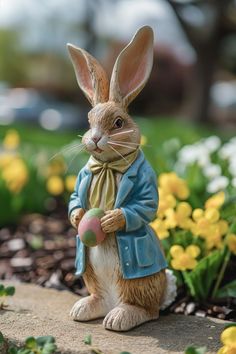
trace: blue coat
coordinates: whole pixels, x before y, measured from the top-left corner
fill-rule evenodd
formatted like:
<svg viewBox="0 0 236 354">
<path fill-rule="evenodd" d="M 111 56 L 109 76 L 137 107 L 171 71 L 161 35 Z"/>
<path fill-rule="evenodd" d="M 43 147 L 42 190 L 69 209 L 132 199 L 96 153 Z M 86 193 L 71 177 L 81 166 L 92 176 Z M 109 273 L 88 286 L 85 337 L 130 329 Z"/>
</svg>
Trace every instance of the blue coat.
<svg viewBox="0 0 236 354">
<path fill-rule="evenodd" d="M 159 242 L 152 228 L 148 225 L 155 217 L 158 204 L 158 194 L 156 184 L 156 175 L 140 150 L 138 157 L 123 175 L 120 182 L 114 207 L 122 209 L 126 222 L 125 230 L 117 231 L 116 235 L 119 255 L 122 272 L 125 279 L 131 279 L 143 277 L 156 273 L 168 266 L 160 248 Z M 74 209 L 79 208 L 87 209 L 87 205 L 88 191 L 92 177 L 92 174 L 87 165 L 78 174 L 74 193 L 71 196 L 69 207 L 69 215 Z M 76 266 L 76 275 L 82 275 L 85 271 L 86 264 L 85 255 L 85 246 L 77 235 Z"/>
</svg>

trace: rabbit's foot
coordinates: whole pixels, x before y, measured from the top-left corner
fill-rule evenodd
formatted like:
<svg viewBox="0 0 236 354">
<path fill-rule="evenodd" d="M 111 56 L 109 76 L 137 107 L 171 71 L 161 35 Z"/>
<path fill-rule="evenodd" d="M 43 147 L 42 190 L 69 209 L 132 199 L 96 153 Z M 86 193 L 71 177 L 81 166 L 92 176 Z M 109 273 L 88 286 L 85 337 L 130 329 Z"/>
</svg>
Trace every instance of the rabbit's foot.
<svg viewBox="0 0 236 354">
<path fill-rule="evenodd" d="M 125 304 L 121 304 L 110 311 L 106 316 L 103 322 L 104 327 L 109 330 L 120 331 L 127 331 L 145 322 L 159 318 L 159 311 L 152 315 L 143 308 L 132 305 Z"/>
<path fill-rule="evenodd" d="M 101 298 L 94 295 L 91 295 L 81 299 L 75 303 L 70 312 L 70 316 L 74 319 L 72 320 L 81 321 L 87 321 L 103 317 L 107 314 L 107 312 L 104 305 L 104 300 Z"/>
</svg>

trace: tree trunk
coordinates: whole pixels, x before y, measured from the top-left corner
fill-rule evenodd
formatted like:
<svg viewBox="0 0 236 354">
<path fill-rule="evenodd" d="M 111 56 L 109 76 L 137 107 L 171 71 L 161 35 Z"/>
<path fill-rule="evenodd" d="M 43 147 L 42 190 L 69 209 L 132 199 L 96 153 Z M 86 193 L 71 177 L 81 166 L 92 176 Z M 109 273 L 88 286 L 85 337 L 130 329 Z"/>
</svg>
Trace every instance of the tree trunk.
<svg viewBox="0 0 236 354">
<path fill-rule="evenodd" d="M 208 48 L 203 48 L 200 50 L 198 50 L 197 61 L 195 66 L 191 84 L 190 97 L 189 97 L 191 109 L 190 116 L 191 120 L 197 122 L 204 123 L 208 123 L 210 119 L 209 113 L 210 101 L 210 92 L 214 74 L 217 57 L 218 48 L 217 41 L 213 41 L 212 45 L 209 45 Z"/>
</svg>

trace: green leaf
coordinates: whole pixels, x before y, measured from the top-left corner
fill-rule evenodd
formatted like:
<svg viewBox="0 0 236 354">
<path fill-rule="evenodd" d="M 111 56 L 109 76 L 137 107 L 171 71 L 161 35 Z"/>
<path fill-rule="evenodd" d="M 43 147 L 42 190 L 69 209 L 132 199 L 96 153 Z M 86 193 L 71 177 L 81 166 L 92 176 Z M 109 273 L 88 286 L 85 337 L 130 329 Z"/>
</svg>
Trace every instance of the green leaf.
<svg viewBox="0 0 236 354">
<path fill-rule="evenodd" d="M 91 345 L 92 343 L 92 338 L 91 334 L 89 334 L 85 336 L 84 341 L 83 339 L 84 344 Z"/>
<path fill-rule="evenodd" d="M 0 286 L 0 296 L 5 296 L 5 288 L 1 283 Z"/>
<path fill-rule="evenodd" d="M 5 288 L 5 292 L 7 296 L 13 296 L 15 293 L 15 287 L 11 286 Z"/>
<path fill-rule="evenodd" d="M 190 272 L 183 272 L 183 276 L 187 286 L 188 286 L 190 293 L 194 298 L 195 300 L 199 301 L 207 299 L 210 293 L 213 283 L 217 276 L 219 270 L 224 258 L 225 254 L 224 250 L 218 250 L 211 253 L 206 257 L 199 261 L 196 267 Z"/>
<path fill-rule="evenodd" d="M 55 353 L 55 352 L 57 348 L 56 344 L 54 343 L 49 342 L 45 343 L 45 344 L 41 352 L 41 354 L 51 354 Z"/>
<path fill-rule="evenodd" d="M 29 337 L 25 340 L 25 344 L 26 348 L 33 349 L 35 349 L 37 347 L 37 343 L 35 338 L 33 337 Z"/>
<path fill-rule="evenodd" d="M 185 351 L 185 354 L 205 354 L 207 350 L 207 348 L 205 347 L 200 347 L 196 348 L 192 346 L 188 347 Z"/>
<path fill-rule="evenodd" d="M 55 338 L 52 336 L 39 336 L 41 337 L 36 337 L 36 341 L 38 345 L 39 346 L 43 347 L 46 343 L 55 343 Z"/>
<path fill-rule="evenodd" d="M 229 297 L 236 297 L 236 280 L 233 280 L 233 281 L 227 284 L 223 287 L 218 290 L 216 294 L 216 297 L 220 298 Z"/>
<path fill-rule="evenodd" d="M 30 349 L 22 348 L 17 350 L 17 354 L 33 354 L 33 353 Z"/>
<path fill-rule="evenodd" d="M 3 344 L 5 341 L 4 337 L 1 331 L 0 334 L 0 344 Z"/>
<path fill-rule="evenodd" d="M 7 354 L 18 354 L 19 353 L 16 347 L 10 347 L 8 350 Z"/>
</svg>

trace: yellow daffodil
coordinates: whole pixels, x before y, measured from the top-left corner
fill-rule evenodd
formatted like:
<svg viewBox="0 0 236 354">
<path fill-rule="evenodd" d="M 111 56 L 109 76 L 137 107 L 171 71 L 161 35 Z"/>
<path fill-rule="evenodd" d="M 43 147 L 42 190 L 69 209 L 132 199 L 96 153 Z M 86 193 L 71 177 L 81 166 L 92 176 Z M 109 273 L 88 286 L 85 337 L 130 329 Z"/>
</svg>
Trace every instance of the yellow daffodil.
<svg viewBox="0 0 236 354">
<path fill-rule="evenodd" d="M 143 146 L 147 144 L 147 137 L 143 135 L 141 135 L 141 138 L 140 145 Z"/>
<path fill-rule="evenodd" d="M 51 176 L 48 180 L 46 186 L 49 193 L 55 196 L 57 196 L 63 193 L 64 189 L 64 184 L 62 178 L 58 176 Z"/>
<path fill-rule="evenodd" d="M 155 219 L 150 225 L 155 231 L 157 235 L 161 240 L 166 238 L 169 237 L 169 233 L 168 229 L 164 220 L 159 219 Z"/>
<path fill-rule="evenodd" d="M 65 162 L 61 159 L 56 159 L 51 161 L 47 168 L 46 175 L 47 177 L 57 175 L 64 173 L 65 169 L 66 169 Z"/>
<path fill-rule="evenodd" d="M 204 210 L 199 208 L 196 209 L 195 208 L 192 214 L 192 217 L 194 221 L 198 221 L 199 220 L 203 217 L 204 213 Z"/>
<path fill-rule="evenodd" d="M 225 193 L 222 191 L 218 193 L 209 198 L 205 203 L 205 208 L 215 208 L 219 209 L 223 204 L 225 200 Z"/>
<path fill-rule="evenodd" d="M 164 218 L 164 213 L 167 209 L 172 208 L 174 208 L 176 204 L 176 200 L 174 196 L 171 194 L 166 194 L 161 187 L 160 189 L 159 187 L 159 200 L 158 213 L 158 217 Z"/>
<path fill-rule="evenodd" d="M 8 130 L 6 135 L 3 141 L 3 147 L 7 150 L 14 150 L 18 147 L 20 142 L 20 138 L 18 132 L 16 130 L 10 129 L 12 130 Z"/>
<path fill-rule="evenodd" d="M 214 224 L 210 226 L 207 236 L 205 238 L 206 243 L 206 247 L 209 251 L 210 250 L 214 248 L 218 248 L 219 249 L 223 247 L 223 243 L 222 234 L 221 235 L 219 224 Z"/>
<path fill-rule="evenodd" d="M 186 181 L 185 181 L 177 176 L 174 172 L 170 172 L 172 173 L 162 173 L 159 177 L 159 184 L 163 191 L 168 194 L 172 194 L 178 198 L 182 200 L 188 198 L 189 194 L 189 189 L 187 185 Z"/>
<path fill-rule="evenodd" d="M 10 159 L 8 164 L 6 164 L 2 170 L 1 174 L 3 179 L 6 183 L 7 187 L 12 193 L 16 194 L 20 192 L 27 182 L 28 180 L 28 171 L 26 165 L 23 160 L 18 157 L 13 158 L 15 159 Z"/>
<path fill-rule="evenodd" d="M 236 235 L 231 233 L 231 234 L 228 235 L 226 239 L 226 242 L 228 246 L 230 251 L 235 255 L 236 255 Z"/>
<path fill-rule="evenodd" d="M 204 214 L 205 218 L 211 222 L 212 223 L 214 223 L 218 221 L 220 217 L 220 215 L 219 211 L 215 208 L 210 208 L 206 209 L 206 210 Z"/>
<path fill-rule="evenodd" d="M 191 270 L 195 268 L 197 264 L 197 260 L 196 259 L 200 253 L 201 252 L 199 247 L 195 245 L 191 245 L 187 247 L 185 250 L 182 246 L 178 245 L 175 245 L 170 248 L 170 253 L 172 257 L 171 264 L 174 270 L 179 270 L 183 271 L 187 270 Z"/>
<path fill-rule="evenodd" d="M 67 191 L 72 192 L 74 191 L 74 189 L 77 177 L 76 175 L 70 175 L 66 177 L 65 182 L 65 186 L 67 190 Z"/>
<path fill-rule="evenodd" d="M 12 153 L 8 152 L 9 153 L 4 153 L 0 154 L 0 169 L 4 169 L 5 167 L 6 166 L 10 164 L 16 157 L 17 156 Z"/>
<path fill-rule="evenodd" d="M 174 228 L 178 226 L 179 227 L 185 229 L 189 229 L 190 227 L 190 221 L 191 223 L 190 217 L 192 209 L 190 205 L 191 204 L 189 204 L 185 202 L 180 202 L 182 203 L 179 203 L 176 209 L 177 210 L 170 209 L 166 210 L 165 214 L 166 218 L 166 224 L 168 228 Z"/>
<path fill-rule="evenodd" d="M 236 354 L 236 326 L 232 326 L 227 328 L 222 332 L 221 337 L 221 342 L 223 343 L 223 347 L 216 353 L 219 354 Z"/>
</svg>

